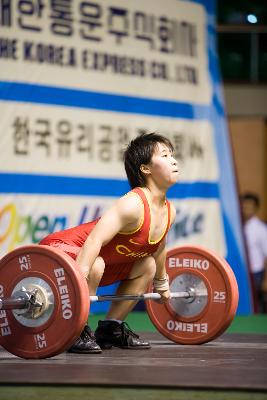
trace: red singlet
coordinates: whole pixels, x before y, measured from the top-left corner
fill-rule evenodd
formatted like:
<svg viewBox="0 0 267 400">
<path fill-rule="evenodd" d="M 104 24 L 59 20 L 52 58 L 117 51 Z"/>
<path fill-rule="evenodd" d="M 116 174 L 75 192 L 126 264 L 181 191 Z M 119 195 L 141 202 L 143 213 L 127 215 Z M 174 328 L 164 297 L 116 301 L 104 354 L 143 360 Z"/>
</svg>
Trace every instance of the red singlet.
<svg viewBox="0 0 267 400">
<path fill-rule="evenodd" d="M 163 235 L 156 241 L 150 241 L 149 237 L 151 222 L 151 217 L 150 208 L 146 196 L 141 188 L 136 188 L 131 191 L 139 195 L 144 205 L 144 218 L 141 224 L 136 231 L 125 233 L 117 233 L 110 242 L 101 248 L 99 255 L 104 259 L 105 265 L 105 270 L 99 286 L 105 286 L 121 280 L 126 279 L 132 267 L 133 263 L 137 260 L 155 253 L 168 231 L 170 226 L 170 203 L 166 200 L 167 210 L 167 218 L 165 222 L 165 229 Z M 53 233 L 49 235 L 40 241 L 40 245 L 48 245 L 56 247 L 67 253 L 75 260 L 82 246 L 90 233 L 100 219 L 94 221 L 82 224 L 76 227 Z"/>
</svg>

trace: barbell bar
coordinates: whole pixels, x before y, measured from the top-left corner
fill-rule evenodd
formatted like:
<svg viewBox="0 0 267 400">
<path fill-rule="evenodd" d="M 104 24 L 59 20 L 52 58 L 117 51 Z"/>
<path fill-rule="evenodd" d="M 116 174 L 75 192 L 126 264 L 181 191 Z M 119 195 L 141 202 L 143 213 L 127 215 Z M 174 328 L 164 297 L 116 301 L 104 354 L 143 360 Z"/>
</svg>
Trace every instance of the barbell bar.
<svg viewBox="0 0 267 400">
<path fill-rule="evenodd" d="M 37 302 L 35 298 L 33 293 L 25 290 L 25 292 L 17 297 L 4 298 L 0 299 L 0 310 L 16 310 L 34 308 L 42 308 L 43 303 Z M 152 292 L 154 293 L 147 293 L 140 295 L 135 295 L 131 294 L 127 295 L 94 295 L 89 296 L 90 302 L 93 303 L 97 302 L 114 301 L 128 301 L 132 300 L 137 301 L 141 301 L 152 300 L 157 301 L 161 299 L 161 294 Z M 207 293 L 205 291 L 199 292 L 191 288 L 187 291 L 179 292 L 174 292 L 170 294 L 170 299 L 193 299 L 197 296 L 207 296 Z"/>
<path fill-rule="evenodd" d="M 99 301 L 145 300 L 149 317 L 159 332 L 174 342 L 181 344 L 201 344 L 212 340 L 224 332 L 234 318 L 238 303 L 238 287 L 233 271 L 226 261 L 209 250 L 195 246 L 187 246 L 173 249 L 168 252 L 166 262 L 166 270 L 169 276 L 172 297 L 167 303 L 161 304 L 159 293 L 153 293 L 152 283 L 145 295 L 107 295 L 89 296 L 87 284 L 76 263 L 71 257 L 59 249 L 48 246 L 31 245 L 15 249 L 0 260 L 0 344 L 11 353 L 24 358 L 44 358 L 54 356 L 68 349 L 79 335 L 87 322 L 91 303 Z"/>
<path fill-rule="evenodd" d="M 104 295 L 100 295 L 90 296 L 90 302 L 92 303 L 96 302 L 113 301 L 125 301 L 129 300 L 140 301 L 144 301 L 151 300 L 158 301 L 161 299 L 161 295 L 158 293 L 150 292 L 152 293 L 147 293 L 140 295 Z M 191 288 L 186 291 L 176 292 L 172 292 L 170 295 L 170 299 L 194 299 L 197 295 L 198 297 L 203 296 L 207 296 L 207 293 L 204 291 L 197 291 L 197 292 L 192 288 Z"/>
</svg>

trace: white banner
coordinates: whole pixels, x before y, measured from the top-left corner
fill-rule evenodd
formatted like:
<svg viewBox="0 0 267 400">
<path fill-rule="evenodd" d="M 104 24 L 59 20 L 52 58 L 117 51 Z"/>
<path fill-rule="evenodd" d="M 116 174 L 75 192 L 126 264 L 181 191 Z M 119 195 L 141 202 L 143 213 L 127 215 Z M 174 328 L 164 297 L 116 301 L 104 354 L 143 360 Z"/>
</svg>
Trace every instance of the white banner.
<svg viewBox="0 0 267 400">
<path fill-rule="evenodd" d="M 197 181 L 204 181 L 217 182 L 219 173 L 215 149 L 213 126 L 206 120 L 201 121 L 172 118 L 164 118 L 91 110 L 68 109 L 68 113 L 63 107 L 44 106 L 39 105 L 6 103 L 0 107 L 4 117 L 1 124 L 6 135 L 0 135 L 0 147 L 5 149 L 2 159 L 3 163 L 2 170 L 6 172 L 51 174 L 58 175 L 106 177 L 113 178 L 125 179 L 125 174 L 123 166 L 123 152 L 129 141 L 142 132 L 160 132 L 171 140 L 174 145 L 180 172 L 180 181 L 184 182 Z"/>
<path fill-rule="evenodd" d="M 206 50 L 207 45 L 205 28 L 206 16 L 203 6 L 197 4 L 174 0 L 164 0 L 164 4 L 155 0 L 137 1 L 115 0 L 82 1 L 78 0 L 60 3 L 47 1 L 32 1 L 26 2 L 12 1 L 10 12 L 13 24 L 13 30 L 8 23 L 1 28 L 1 40 L 6 41 L 10 50 L 3 60 L 1 75 L 3 80 L 19 81 L 58 86 L 144 97 L 159 97 L 165 99 L 187 102 L 210 103 L 211 87 L 207 70 L 208 64 Z"/>
</svg>

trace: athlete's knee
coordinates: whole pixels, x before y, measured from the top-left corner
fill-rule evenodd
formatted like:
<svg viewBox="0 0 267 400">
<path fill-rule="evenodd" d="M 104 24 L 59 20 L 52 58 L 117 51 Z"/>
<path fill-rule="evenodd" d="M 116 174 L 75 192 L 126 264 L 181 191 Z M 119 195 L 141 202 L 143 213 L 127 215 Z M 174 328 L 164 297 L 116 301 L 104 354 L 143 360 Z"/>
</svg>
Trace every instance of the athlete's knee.
<svg viewBox="0 0 267 400">
<path fill-rule="evenodd" d="M 151 279 L 155 276 L 156 268 L 156 263 L 154 257 L 150 256 L 145 258 L 143 268 L 144 274 L 150 279 Z"/>
<path fill-rule="evenodd" d="M 101 256 L 97 257 L 91 268 L 89 275 L 87 277 L 87 281 L 89 289 L 89 291 L 91 295 L 95 295 L 98 287 L 103 275 L 105 267 L 105 263 Z"/>
<path fill-rule="evenodd" d="M 90 273 L 90 275 L 93 274 L 95 274 L 99 276 L 102 276 L 104 272 L 105 267 L 105 263 L 102 257 L 98 256 L 92 266 Z"/>
</svg>

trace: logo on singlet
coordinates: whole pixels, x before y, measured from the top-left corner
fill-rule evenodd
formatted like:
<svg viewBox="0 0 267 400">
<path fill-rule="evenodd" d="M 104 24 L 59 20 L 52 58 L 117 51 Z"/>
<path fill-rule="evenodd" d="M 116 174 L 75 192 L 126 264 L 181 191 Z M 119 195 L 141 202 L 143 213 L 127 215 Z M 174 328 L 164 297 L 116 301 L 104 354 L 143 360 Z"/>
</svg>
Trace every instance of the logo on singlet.
<svg viewBox="0 0 267 400">
<path fill-rule="evenodd" d="M 117 254 L 118 253 L 122 255 L 124 255 L 127 257 L 131 257 L 142 258 L 151 255 L 151 253 L 145 252 L 135 252 L 131 250 L 131 249 L 124 245 L 120 244 L 119 243 L 116 247 Z"/>
</svg>

